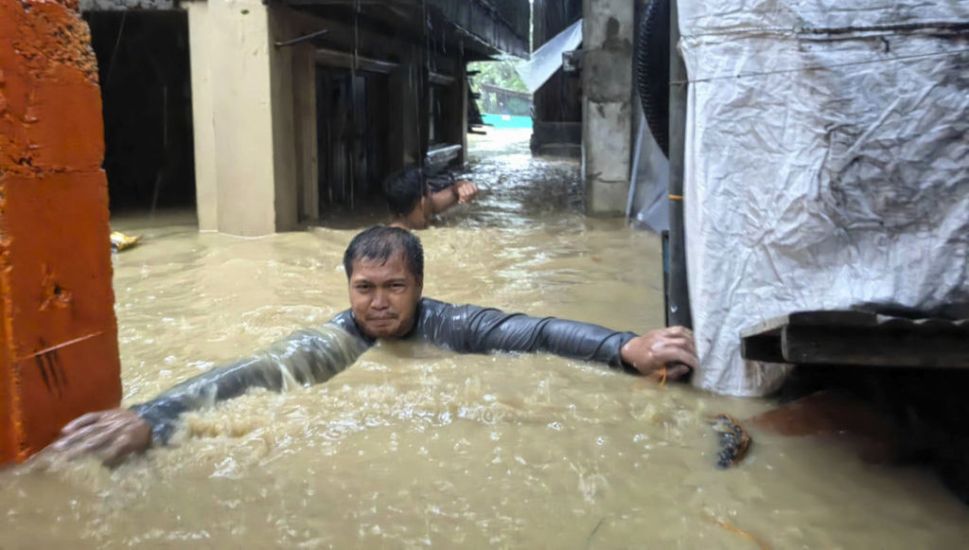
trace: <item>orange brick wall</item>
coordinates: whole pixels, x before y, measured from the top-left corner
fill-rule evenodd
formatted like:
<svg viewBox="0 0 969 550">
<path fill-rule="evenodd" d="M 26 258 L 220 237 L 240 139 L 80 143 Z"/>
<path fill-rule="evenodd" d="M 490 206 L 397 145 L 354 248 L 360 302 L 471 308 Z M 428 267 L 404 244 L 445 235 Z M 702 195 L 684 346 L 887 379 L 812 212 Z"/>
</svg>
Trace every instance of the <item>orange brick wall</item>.
<svg viewBox="0 0 969 550">
<path fill-rule="evenodd" d="M 87 25 L 78 16 L 76 0 L 0 0 L 0 347 L 0 462 L 22 460 L 54 439 L 64 423 L 84 412 L 118 406 L 121 389 L 111 278 L 107 186 L 101 166 L 104 149 L 100 93 Z"/>
</svg>

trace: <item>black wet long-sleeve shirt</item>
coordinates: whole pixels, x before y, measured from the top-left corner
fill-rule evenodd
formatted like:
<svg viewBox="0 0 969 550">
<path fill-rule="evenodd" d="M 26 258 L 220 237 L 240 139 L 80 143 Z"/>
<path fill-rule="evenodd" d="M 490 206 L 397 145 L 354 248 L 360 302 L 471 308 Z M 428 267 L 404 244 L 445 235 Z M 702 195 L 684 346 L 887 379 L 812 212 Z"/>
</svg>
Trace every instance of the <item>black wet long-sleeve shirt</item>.
<svg viewBox="0 0 969 550">
<path fill-rule="evenodd" d="M 364 335 L 354 320 L 352 312 L 348 310 L 337 315 L 318 330 L 301 330 L 256 355 L 215 369 L 177 385 L 150 401 L 132 408 L 152 426 L 153 442 L 162 445 L 169 440 L 182 413 L 236 397 L 255 387 L 279 391 L 292 386 L 324 382 L 350 365 L 377 341 Z M 615 368 L 623 368 L 620 352 L 622 346 L 637 335 L 630 332 L 618 332 L 597 325 L 548 317 L 540 318 L 471 305 L 456 305 L 425 298 L 419 301 L 415 326 L 403 339 L 421 340 L 460 353 L 519 352 L 546 352 L 574 359 L 604 363 Z"/>
</svg>

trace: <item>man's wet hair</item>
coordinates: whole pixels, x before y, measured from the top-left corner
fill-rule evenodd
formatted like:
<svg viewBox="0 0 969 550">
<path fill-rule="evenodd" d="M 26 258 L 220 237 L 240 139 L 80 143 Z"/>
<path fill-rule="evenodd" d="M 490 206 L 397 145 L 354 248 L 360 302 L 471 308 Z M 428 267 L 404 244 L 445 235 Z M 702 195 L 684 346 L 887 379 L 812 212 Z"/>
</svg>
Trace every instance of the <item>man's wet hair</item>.
<svg viewBox="0 0 969 550">
<path fill-rule="evenodd" d="M 353 262 L 357 260 L 364 260 L 385 263 L 397 254 L 401 254 L 409 270 L 419 282 L 423 280 L 424 260 L 422 244 L 418 238 L 411 232 L 401 228 L 378 225 L 369 228 L 356 235 L 351 241 L 345 252 L 343 260 L 345 271 L 348 279 L 352 276 Z"/>
<path fill-rule="evenodd" d="M 390 175 L 384 182 L 384 194 L 392 215 L 397 216 L 406 216 L 415 209 L 426 191 L 426 184 L 423 172 L 418 167 L 410 166 Z"/>
</svg>

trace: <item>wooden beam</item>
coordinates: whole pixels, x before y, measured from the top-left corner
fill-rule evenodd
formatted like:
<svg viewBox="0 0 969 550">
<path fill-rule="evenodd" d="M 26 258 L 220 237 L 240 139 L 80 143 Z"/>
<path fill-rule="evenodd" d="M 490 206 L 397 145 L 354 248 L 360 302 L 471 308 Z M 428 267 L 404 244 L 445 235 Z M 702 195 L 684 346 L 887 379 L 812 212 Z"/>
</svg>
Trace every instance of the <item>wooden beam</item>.
<svg viewBox="0 0 969 550">
<path fill-rule="evenodd" d="M 969 338 L 962 332 L 922 332 L 907 330 L 880 330 L 876 328 L 850 328 L 838 326 L 794 326 L 786 326 L 781 333 L 781 349 L 784 362 L 801 365 L 846 365 L 890 367 L 956 368 L 969 369 Z"/>
<path fill-rule="evenodd" d="M 969 368 L 969 320 L 954 321 L 943 319 L 912 319 L 851 310 L 844 310 L 795 312 L 762 322 L 742 332 L 741 354 L 746 360 L 803 365 L 827 365 L 888 367 Z"/>
<path fill-rule="evenodd" d="M 316 62 L 321 65 L 373 72 L 384 74 L 389 74 L 399 67 L 398 63 L 361 56 L 341 51 L 323 48 L 317 48 L 315 56 Z"/>
</svg>

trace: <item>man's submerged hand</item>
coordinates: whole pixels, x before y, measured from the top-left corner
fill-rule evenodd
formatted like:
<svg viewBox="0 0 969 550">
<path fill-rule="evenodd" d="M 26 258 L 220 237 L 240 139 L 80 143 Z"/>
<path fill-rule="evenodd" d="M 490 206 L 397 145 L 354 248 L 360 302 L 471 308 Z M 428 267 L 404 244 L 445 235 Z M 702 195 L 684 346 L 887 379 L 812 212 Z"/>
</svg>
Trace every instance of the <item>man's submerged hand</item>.
<svg viewBox="0 0 969 550">
<path fill-rule="evenodd" d="M 68 460 L 73 459 L 85 454 L 93 454 L 109 466 L 120 464 L 128 455 L 145 451 L 151 444 L 151 426 L 135 412 L 127 409 L 113 409 L 99 412 L 88 413 L 67 424 L 62 430 L 60 438 L 45 451 L 63 457 Z"/>
<path fill-rule="evenodd" d="M 621 348 L 621 357 L 624 363 L 630 365 L 643 375 L 673 380 L 684 378 L 691 370 L 699 368 L 699 364 L 692 332 L 684 327 L 677 326 L 648 332 L 629 341 Z"/>
</svg>

